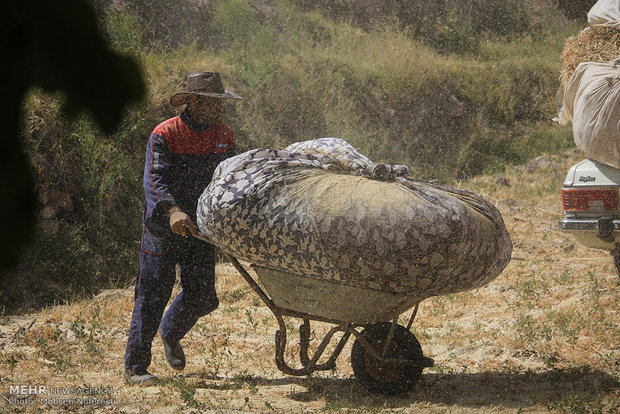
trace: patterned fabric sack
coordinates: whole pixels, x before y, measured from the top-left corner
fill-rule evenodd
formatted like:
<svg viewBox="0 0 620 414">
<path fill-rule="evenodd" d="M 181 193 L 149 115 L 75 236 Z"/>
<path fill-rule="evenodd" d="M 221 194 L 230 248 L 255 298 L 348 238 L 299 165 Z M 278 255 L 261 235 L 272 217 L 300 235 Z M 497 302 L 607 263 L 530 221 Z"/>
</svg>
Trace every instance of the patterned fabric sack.
<svg viewBox="0 0 620 414">
<path fill-rule="evenodd" d="M 482 198 L 466 191 L 406 178 L 408 167 L 375 164 L 341 139 L 322 138 L 291 145 L 284 150 L 255 149 L 225 160 L 217 167 L 212 181 L 199 200 L 197 212 L 199 230 L 222 250 L 238 258 L 263 267 L 347 285 L 396 293 L 415 293 L 425 297 L 467 290 L 484 285 L 499 275 L 510 260 L 512 245 L 499 211 Z"/>
</svg>

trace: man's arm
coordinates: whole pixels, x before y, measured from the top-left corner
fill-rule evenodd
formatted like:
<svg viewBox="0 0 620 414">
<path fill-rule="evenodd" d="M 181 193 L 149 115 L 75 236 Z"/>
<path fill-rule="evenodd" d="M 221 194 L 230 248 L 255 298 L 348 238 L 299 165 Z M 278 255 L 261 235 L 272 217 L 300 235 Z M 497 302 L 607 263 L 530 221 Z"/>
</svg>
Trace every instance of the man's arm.
<svg viewBox="0 0 620 414">
<path fill-rule="evenodd" d="M 157 133 L 153 133 L 149 138 L 146 153 L 146 159 L 144 175 L 144 186 L 147 199 L 151 199 L 155 205 L 156 209 L 166 209 L 176 203 L 170 189 L 172 163 L 169 149 L 163 137 Z"/>
<path fill-rule="evenodd" d="M 187 227 L 187 219 L 191 223 L 189 217 L 185 218 L 182 212 L 176 203 L 171 191 L 172 173 L 172 162 L 169 148 L 163 136 L 157 133 L 153 133 L 149 138 L 146 151 L 146 160 L 144 174 L 144 187 L 147 204 L 150 205 L 150 211 L 148 211 L 147 220 L 152 220 L 162 225 L 168 222 L 172 231 L 176 233 L 185 235 L 185 230 Z"/>
<path fill-rule="evenodd" d="M 152 216 L 156 217 L 165 213 L 168 217 L 169 226 L 173 232 L 182 236 L 188 236 L 187 229 L 193 235 L 197 235 L 196 227 L 189 216 L 179 208 L 170 190 L 170 184 L 172 180 L 172 166 L 169 148 L 164 138 L 159 134 L 153 133 L 149 140 L 149 145 L 147 149 L 147 156 L 148 178 L 145 170 L 145 180 L 150 181 L 147 187 L 147 193 L 151 192 L 154 197 L 155 205 Z"/>
</svg>

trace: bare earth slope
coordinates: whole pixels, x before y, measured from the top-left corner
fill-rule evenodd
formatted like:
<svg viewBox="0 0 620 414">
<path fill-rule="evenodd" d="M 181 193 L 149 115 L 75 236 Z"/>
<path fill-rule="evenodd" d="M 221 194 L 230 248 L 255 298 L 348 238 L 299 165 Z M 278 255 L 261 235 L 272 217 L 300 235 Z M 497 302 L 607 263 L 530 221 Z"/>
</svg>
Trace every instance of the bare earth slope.
<svg viewBox="0 0 620 414">
<path fill-rule="evenodd" d="M 90 300 L 64 306 L 57 306 L 24 316 L 4 316 L 0 321 L 0 402 L 0 412 L 224 412 L 454 412 L 619 412 L 620 347 L 619 282 L 609 254 L 585 248 L 556 229 L 561 213 L 559 194 L 565 172 L 583 156 L 575 150 L 560 156 L 546 156 L 497 176 L 486 176 L 453 185 L 478 192 L 499 206 L 514 243 L 513 261 L 497 279 L 485 287 L 460 294 L 433 298 L 422 302 L 413 328 L 426 354 L 436 359 L 435 367 L 425 370 L 420 383 L 408 394 L 389 398 L 371 395 L 354 380 L 349 360 L 350 342 L 340 357 L 336 370 L 306 377 L 289 377 L 275 369 L 273 336 L 277 325 L 272 315 L 229 263 L 218 266 L 217 286 L 222 304 L 212 315 L 202 319 L 183 342 L 189 362 L 183 374 L 174 373 L 165 363 L 160 339 L 154 340 L 152 372 L 161 378 L 157 385 L 129 387 L 122 377 L 122 361 L 132 305 L 132 288 L 104 291 Z M 297 339 L 291 339 L 288 355 L 291 364 L 298 352 Z M 320 340 L 330 325 L 314 323 L 315 337 Z M 23 384 L 48 394 L 18 394 Z M 299 320 L 288 320 L 290 337 L 295 338 Z M 406 324 L 407 313 L 400 322 Z"/>
</svg>

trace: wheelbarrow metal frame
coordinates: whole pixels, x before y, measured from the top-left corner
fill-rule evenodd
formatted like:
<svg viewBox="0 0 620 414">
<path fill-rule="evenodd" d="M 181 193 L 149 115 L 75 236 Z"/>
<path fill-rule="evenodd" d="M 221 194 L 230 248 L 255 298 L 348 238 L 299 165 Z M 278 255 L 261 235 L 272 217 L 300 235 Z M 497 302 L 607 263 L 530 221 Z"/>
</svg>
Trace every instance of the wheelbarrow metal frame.
<svg viewBox="0 0 620 414">
<path fill-rule="evenodd" d="M 430 358 L 424 357 L 414 360 L 391 358 L 385 356 L 393 337 L 394 330 L 399 316 L 393 318 L 390 332 L 381 352 L 379 354 L 356 328 L 363 325 L 325 318 L 280 308 L 276 305 L 260 286 L 235 257 L 227 253 L 226 255 L 236 269 L 250 286 L 257 294 L 274 315 L 280 328 L 276 331 L 275 339 L 276 351 L 275 358 L 277 368 L 286 374 L 296 376 L 308 375 L 316 371 L 335 369 L 335 362 L 352 334 L 367 352 L 383 364 L 401 364 L 419 368 L 433 367 L 434 361 Z M 283 316 L 302 318 L 304 323 L 300 326 L 300 361 L 304 367 L 294 368 L 286 364 L 284 356 L 287 344 L 286 326 L 284 322 Z M 336 325 L 330 329 L 318 346 L 313 356 L 309 356 L 310 330 L 310 320 L 324 322 Z M 319 364 L 319 360 L 334 336 L 338 332 L 344 332 L 331 355 L 326 362 Z M 407 328 L 409 330 L 417 313 L 419 302 L 413 309 Z"/>
</svg>

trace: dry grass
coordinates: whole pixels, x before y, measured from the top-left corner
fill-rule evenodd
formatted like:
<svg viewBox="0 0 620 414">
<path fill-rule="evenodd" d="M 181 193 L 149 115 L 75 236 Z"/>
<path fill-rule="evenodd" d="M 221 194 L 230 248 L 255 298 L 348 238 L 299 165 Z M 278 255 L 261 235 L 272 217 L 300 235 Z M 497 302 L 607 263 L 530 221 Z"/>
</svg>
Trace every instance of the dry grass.
<svg viewBox="0 0 620 414">
<path fill-rule="evenodd" d="M 595 25 L 585 28 L 579 35 L 568 38 L 562 53 L 562 61 L 561 76 L 562 84 L 565 86 L 579 64 L 583 62 L 595 62 L 599 63 L 608 62 L 620 57 L 620 29 L 609 26 L 601 25 Z"/>
<path fill-rule="evenodd" d="M 439 68 L 456 64 L 451 58 L 443 57 L 421 42 L 413 41 L 403 32 L 394 29 L 370 33 L 366 33 L 359 30 L 342 31 L 333 40 L 333 44 L 325 51 L 326 57 L 333 61 L 338 62 L 357 69 L 366 78 L 377 82 L 382 87 L 375 93 L 387 96 L 393 102 L 400 102 L 429 93 L 429 89 L 442 80 L 442 74 Z M 343 51 L 349 52 L 344 55 Z"/>
<path fill-rule="evenodd" d="M 426 354 L 436 359 L 436 367 L 425 370 L 421 383 L 406 395 L 388 398 L 371 395 L 354 380 L 348 359 L 351 343 L 343 351 L 337 370 L 300 378 L 286 376 L 275 368 L 273 335 L 277 325 L 272 315 L 229 264 L 218 265 L 217 287 L 222 301 L 218 310 L 200 321 L 184 341 L 189 366 L 183 374 L 173 373 L 165 363 L 160 340 L 154 339 L 152 372 L 161 378 L 157 386 L 129 387 L 122 378 L 122 363 L 132 304 L 132 288 L 106 291 L 90 300 L 64 306 L 51 307 L 30 315 L 3 318 L 0 327 L 0 373 L 2 394 L 9 399 L 9 385 L 29 385 L 110 387 L 117 404 L 110 408 L 115 412 L 176 412 L 196 410 L 207 412 L 500 412 L 613 412 L 618 409 L 620 365 L 618 279 L 608 254 L 585 248 L 557 230 L 556 223 L 560 216 L 559 190 L 567 168 L 583 156 L 574 150 L 559 156 L 543 156 L 527 165 L 507 170 L 504 174 L 453 184 L 479 193 L 498 204 L 515 245 L 512 262 L 496 280 L 481 289 L 424 300 L 413 328 Z M 50 407 L 36 403 L 22 412 L 50 412 Z M 299 346 L 291 339 L 287 357 L 292 364 Z M 70 406 L 64 409 L 52 407 L 57 412 L 88 411 L 89 407 Z M 329 325 L 314 323 L 315 337 L 320 339 Z M 299 321 L 289 320 L 289 336 L 294 337 Z M 111 411 L 105 406 L 92 406 L 94 412 Z M 0 407 L 13 410 L 3 398 Z M 18 327 L 30 328 L 18 334 Z"/>
</svg>

